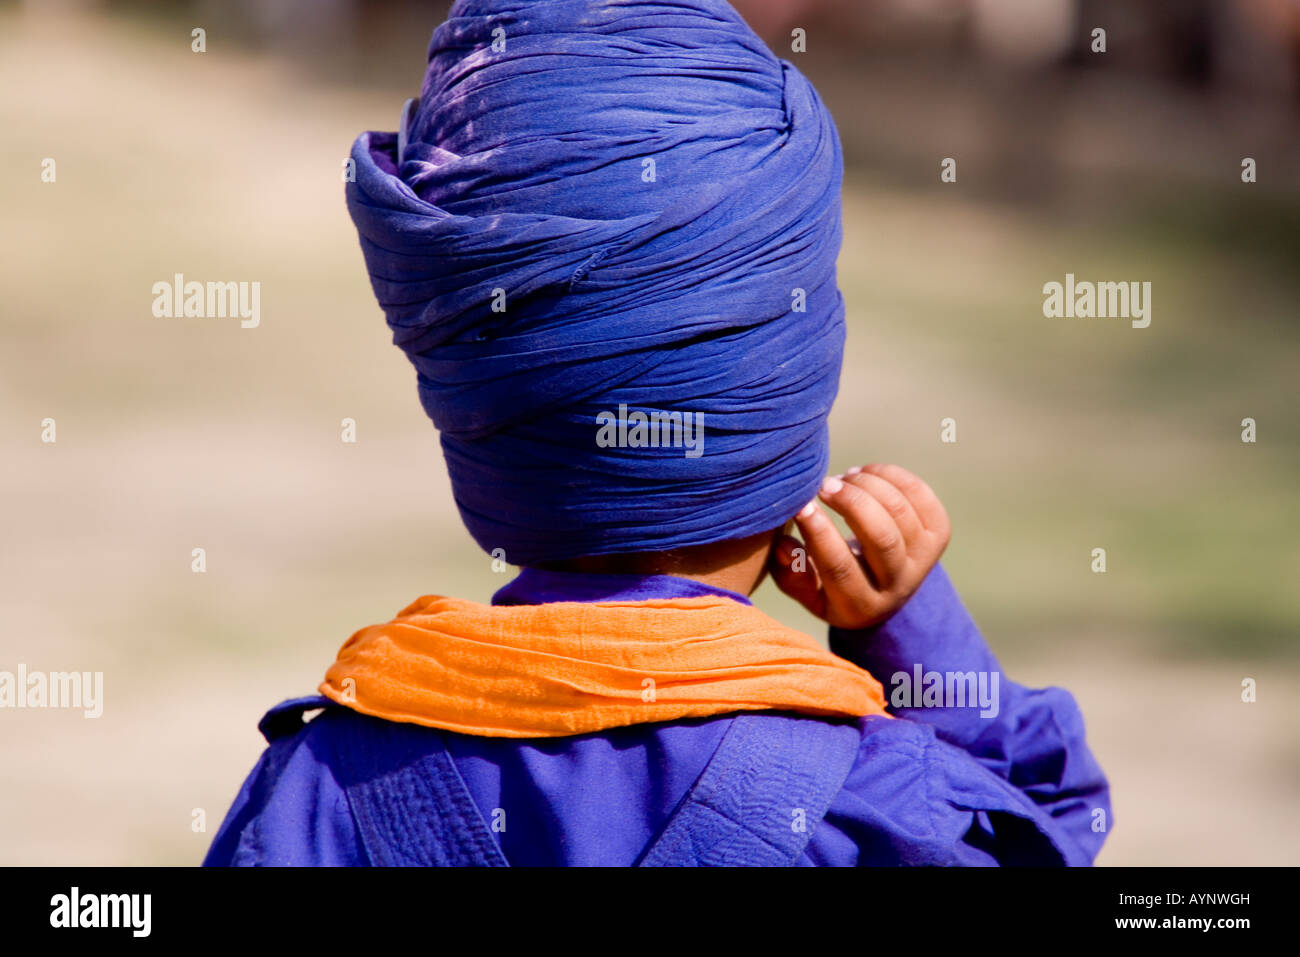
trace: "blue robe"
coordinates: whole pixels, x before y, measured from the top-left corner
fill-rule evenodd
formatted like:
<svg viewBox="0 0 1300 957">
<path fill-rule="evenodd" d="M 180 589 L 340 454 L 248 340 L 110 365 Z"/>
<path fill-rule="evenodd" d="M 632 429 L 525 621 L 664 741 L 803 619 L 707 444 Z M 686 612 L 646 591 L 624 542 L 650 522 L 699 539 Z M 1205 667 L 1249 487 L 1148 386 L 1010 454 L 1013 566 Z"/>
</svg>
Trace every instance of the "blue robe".
<svg viewBox="0 0 1300 957">
<path fill-rule="evenodd" d="M 379 859 L 338 756 L 340 747 L 363 752 L 376 761 L 426 753 L 445 761 L 439 773 L 466 793 L 465 802 L 494 859 L 517 866 L 630 865 L 639 862 L 690 794 L 696 794 L 724 740 L 734 739 L 742 721 L 747 734 L 784 740 L 795 734 L 811 752 L 845 739 L 845 722 L 776 711 L 647 724 L 552 740 L 478 737 L 380 721 L 338 706 L 323 697 L 289 700 L 268 713 L 261 726 L 271 744 L 246 780 L 206 856 L 205 866 L 356 865 L 392 862 L 392 854 Z M 940 566 L 906 605 L 890 620 L 864 632 L 831 631 L 831 649 L 874 674 L 891 697 L 897 673 L 998 673 L 998 714 L 981 717 L 980 707 L 928 707 L 919 700 L 898 698 L 894 719 L 872 716 L 853 722 L 847 775 L 790 860 L 801 865 L 1091 865 L 1112 823 L 1107 781 L 1085 742 L 1084 722 L 1071 695 L 1060 688 L 1030 689 L 1008 681 Z M 743 596 L 671 576 L 602 576 L 528 570 L 496 594 L 494 604 L 641 599 L 716 594 L 747 602 Z M 444 781 L 436 778 L 425 792 L 399 795 L 412 809 L 442 798 Z M 798 819 L 799 809 L 773 806 L 768 818 Z M 304 725 L 298 715 L 318 707 L 326 710 Z"/>
</svg>

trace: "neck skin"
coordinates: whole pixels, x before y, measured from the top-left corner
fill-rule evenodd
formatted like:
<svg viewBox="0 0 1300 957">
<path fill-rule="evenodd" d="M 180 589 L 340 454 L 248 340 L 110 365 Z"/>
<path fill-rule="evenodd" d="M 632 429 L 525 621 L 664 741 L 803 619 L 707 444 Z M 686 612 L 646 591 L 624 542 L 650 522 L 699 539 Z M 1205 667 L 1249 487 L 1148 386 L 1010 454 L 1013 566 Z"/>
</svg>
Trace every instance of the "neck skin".
<svg viewBox="0 0 1300 957">
<path fill-rule="evenodd" d="M 743 538 L 661 552 L 646 552 L 607 556 L 594 556 L 535 566 L 544 570 L 573 572 L 593 574 L 671 575 L 690 579 L 748 596 L 760 585 L 766 574 L 769 554 L 782 528 Z"/>
</svg>

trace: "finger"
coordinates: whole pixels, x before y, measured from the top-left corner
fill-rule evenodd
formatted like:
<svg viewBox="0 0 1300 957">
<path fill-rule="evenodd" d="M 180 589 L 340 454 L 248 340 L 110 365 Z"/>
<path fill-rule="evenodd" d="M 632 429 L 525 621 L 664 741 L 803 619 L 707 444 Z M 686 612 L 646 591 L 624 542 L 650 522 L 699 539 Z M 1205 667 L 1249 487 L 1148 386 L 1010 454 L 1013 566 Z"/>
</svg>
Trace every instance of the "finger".
<svg viewBox="0 0 1300 957">
<path fill-rule="evenodd" d="M 861 472 L 846 479 L 849 483 L 871 495 L 886 509 L 902 534 L 909 552 L 919 545 L 926 530 L 914 507 L 900 489 L 883 478 L 868 472 Z"/>
<path fill-rule="evenodd" d="M 779 589 L 800 603 L 810 612 L 822 619 L 826 612 L 825 596 L 819 584 L 816 571 L 807 555 L 807 551 L 802 542 L 788 535 L 782 535 L 773 549 L 769 565 L 772 576 Z"/>
<path fill-rule="evenodd" d="M 941 537 L 946 541 L 951 531 L 950 521 L 943 504 L 927 483 L 912 473 L 896 465 L 884 465 L 874 464 L 864 466 L 862 471 L 878 476 L 891 483 L 906 496 L 927 530 Z"/>
<path fill-rule="evenodd" d="M 893 518 L 881 503 L 871 495 L 852 484 L 840 482 L 826 482 L 823 487 L 822 498 L 843 516 L 859 540 L 863 559 L 873 575 L 875 587 L 880 590 L 888 590 L 906 565 L 907 556 L 906 541 Z"/>
<path fill-rule="evenodd" d="M 861 565 L 828 514 L 824 513 L 815 499 L 799 513 L 795 519 L 816 570 L 827 604 L 843 609 L 857 603 L 859 597 L 865 597 L 874 591 Z"/>
</svg>

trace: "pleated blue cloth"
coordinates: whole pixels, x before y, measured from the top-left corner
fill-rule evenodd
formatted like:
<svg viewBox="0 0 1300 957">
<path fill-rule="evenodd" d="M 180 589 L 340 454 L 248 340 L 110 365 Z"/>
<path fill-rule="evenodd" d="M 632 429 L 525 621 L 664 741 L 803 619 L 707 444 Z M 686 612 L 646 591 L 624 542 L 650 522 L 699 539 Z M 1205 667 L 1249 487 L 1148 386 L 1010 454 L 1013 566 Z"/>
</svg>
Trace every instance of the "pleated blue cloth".
<svg viewBox="0 0 1300 957">
<path fill-rule="evenodd" d="M 844 337 L 844 304 L 836 283 L 842 158 L 834 123 L 809 82 L 789 63 L 775 57 L 728 4 L 719 0 L 461 0 L 432 35 L 425 78 L 401 157 L 396 133 L 364 133 L 354 143 L 355 177 L 346 192 L 375 294 L 399 345 L 416 367 L 420 400 L 438 430 L 461 517 L 479 545 L 524 565 L 590 555 L 659 550 L 736 538 L 778 527 L 814 496 L 828 465 L 827 419 L 838 385 Z M 659 445 L 599 442 L 600 415 L 688 414 L 701 429 L 699 453 L 687 454 L 667 427 Z"/>
</svg>

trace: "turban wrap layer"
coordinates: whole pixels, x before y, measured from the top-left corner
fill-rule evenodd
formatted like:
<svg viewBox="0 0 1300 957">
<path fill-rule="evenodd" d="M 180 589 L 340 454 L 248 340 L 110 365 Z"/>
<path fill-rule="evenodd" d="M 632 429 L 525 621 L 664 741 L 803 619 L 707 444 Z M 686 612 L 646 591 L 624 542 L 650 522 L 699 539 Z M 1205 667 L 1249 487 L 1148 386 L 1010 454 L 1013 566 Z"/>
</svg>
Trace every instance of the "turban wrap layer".
<svg viewBox="0 0 1300 957">
<path fill-rule="evenodd" d="M 834 272 L 840 240 L 841 152 L 833 121 L 808 81 L 789 63 L 778 60 L 723 0 L 461 0 L 433 34 L 421 96 L 401 158 L 395 134 L 365 133 L 354 144 L 355 177 L 346 192 L 372 284 L 398 345 L 416 366 L 420 401 L 437 427 L 461 517 L 480 546 L 522 566 L 593 555 L 661 550 L 737 538 L 779 527 L 814 496 L 828 465 L 827 417 L 837 389 L 844 337 L 844 308 Z M 702 414 L 702 455 L 687 455 L 681 446 L 605 447 L 598 443 L 598 415 L 626 410 Z"/>
</svg>

